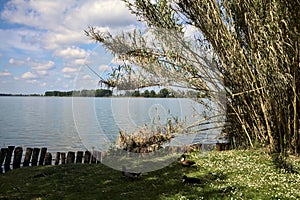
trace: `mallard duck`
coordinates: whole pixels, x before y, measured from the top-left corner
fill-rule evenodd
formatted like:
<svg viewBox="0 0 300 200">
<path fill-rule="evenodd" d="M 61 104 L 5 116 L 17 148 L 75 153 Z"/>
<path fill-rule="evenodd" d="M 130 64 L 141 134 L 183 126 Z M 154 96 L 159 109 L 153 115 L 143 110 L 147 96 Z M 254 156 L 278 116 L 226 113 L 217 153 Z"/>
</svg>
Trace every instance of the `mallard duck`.
<svg viewBox="0 0 300 200">
<path fill-rule="evenodd" d="M 194 184 L 199 183 L 202 181 L 198 178 L 191 177 L 187 177 L 185 174 L 182 179 L 182 182 L 185 183 L 193 183 Z"/>
<path fill-rule="evenodd" d="M 186 156 L 183 154 L 181 157 L 180 161 L 182 166 L 185 167 L 189 167 L 195 164 L 195 162 L 190 160 L 186 160 Z"/>
<path fill-rule="evenodd" d="M 128 177 L 131 178 L 136 178 L 140 177 L 141 173 L 139 172 L 140 173 L 134 172 L 128 172 L 125 166 L 122 166 L 122 173 L 123 175 Z"/>
</svg>

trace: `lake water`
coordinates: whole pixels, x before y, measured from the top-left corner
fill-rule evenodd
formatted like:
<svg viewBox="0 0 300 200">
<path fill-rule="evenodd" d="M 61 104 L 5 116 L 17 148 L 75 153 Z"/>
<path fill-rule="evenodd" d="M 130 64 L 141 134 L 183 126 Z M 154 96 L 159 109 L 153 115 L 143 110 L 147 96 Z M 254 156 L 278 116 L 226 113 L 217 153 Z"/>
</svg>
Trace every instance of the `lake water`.
<svg viewBox="0 0 300 200">
<path fill-rule="evenodd" d="M 116 140 L 120 130 L 131 131 L 146 124 L 149 126 L 155 121 L 165 124 L 169 118 L 176 117 L 180 120 L 185 120 L 191 124 L 200 118 L 203 114 L 204 108 L 195 102 L 189 99 L 178 99 L 172 98 L 168 99 L 152 98 L 113 98 L 49 97 L 0 97 L 0 147 L 6 147 L 10 145 L 26 147 L 47 147 L 49 152 L 66 151 L 73 151 L 89 149 L 94 147 L 101 150 L 108 148 L 110 144 Z M 210 133 L 204 132 L 200 134 L 195 134 L 191 137 L 183 137 L 179 139 L 183 142 L 192 143 L 208 137 L 214 137 L 218 133 Z"/>
</svg>

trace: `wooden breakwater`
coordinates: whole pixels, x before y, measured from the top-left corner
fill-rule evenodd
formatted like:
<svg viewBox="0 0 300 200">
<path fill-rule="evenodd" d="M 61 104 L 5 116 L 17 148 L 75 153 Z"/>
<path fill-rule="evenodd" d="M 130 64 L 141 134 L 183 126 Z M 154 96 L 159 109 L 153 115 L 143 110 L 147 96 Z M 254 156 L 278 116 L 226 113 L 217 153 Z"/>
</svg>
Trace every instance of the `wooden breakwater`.
<svg viewBox="0 0 300 200">
<path fill-rule="evenodd" d="M 37 148 L 33 148 L 27 147 L 24 153 L 22 147 L 9 146 L 6 148 L 1 148 L 0 155 L 0 174 L 1 174 L 10 170 L 15 169 L 22 167 L 34 166 L 53 165 L 65 164 L 74 163 L 84 163 L 89 164 L 93 163 L 97 164 L 102 162 L 102 158 L 106 156 L 108 152 L 104 152 L 96 151 L 91 152 L 87 150 L 74 152 L 75 151 L 63 152 L 56 152 L 55 157 L 49 152 L 47 152 L 47 147 Z M 180 147 L 173 147 L 167 148 L 171 151 L 174 151 L 178 153 L 184 151 L 184 152 L 197 151 L 209 151 L 214 149 L 220 151 L 228 150 L 230 146 L 227 141 L 223 142 L 206 142 L 194 144 L 188 146 L 184 148 Z M 114 153 L 118 154 L 118 150 Z"/>
<path fill-rule="evenodd" d="M 50 152 L 47 152 L 47 147 L 39 148 L 33 148 L 27 147 L 24 153 L 22 147 L 9 146 L 6 148 L 1 148 L 0 155 L 0 174 L 1 174 L 10 170 L 19 168 L 21 167 L 49 165 L 54 165 L 74 163 L 88 163 L 86 164 L 95 163 L 100 163 L 102 158 L 101 152 L 96 151 L 92 152 L 88 151 L 77 151 L 76 154 L 73 150 L 66 153 L 64 152 L 57 152 L 54 158 Z"/>
</svg>

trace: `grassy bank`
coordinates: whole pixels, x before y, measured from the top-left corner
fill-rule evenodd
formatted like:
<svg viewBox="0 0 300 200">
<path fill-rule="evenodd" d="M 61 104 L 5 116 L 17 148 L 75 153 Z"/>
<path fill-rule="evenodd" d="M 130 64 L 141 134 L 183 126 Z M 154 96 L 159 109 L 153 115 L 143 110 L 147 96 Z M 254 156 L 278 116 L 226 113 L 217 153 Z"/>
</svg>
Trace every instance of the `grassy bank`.
<svg viewBox="0 0 300 200">
<path fill-rule="evenodd" d="M 111 169 L 103 165 L 88 165 L 84 164 L 36 167 L 31 167 L 14 170 L 0 176 L 0 199 L 232 199 L 300 199 L 300 162 L 299 158 L 291 158 L 286 160 L 276 156 L 270 156 L 260 150 L 249 150 L 245 151 L 237 150 L 233 151 L 202 153 L 196 153 L 189 156 L 190 159 L 194 159 L 197 163 L 197 167 L 187 168 L 183 168 L 176 162 L 163 169 L 149 173 L 136 180 L 132 180 L 122 176 L 120 172 Z M 184 174 L 193 177 L 201 178 L 201 183 L 196 185 L 182 184 L 181 179 Z"/>
</svg>

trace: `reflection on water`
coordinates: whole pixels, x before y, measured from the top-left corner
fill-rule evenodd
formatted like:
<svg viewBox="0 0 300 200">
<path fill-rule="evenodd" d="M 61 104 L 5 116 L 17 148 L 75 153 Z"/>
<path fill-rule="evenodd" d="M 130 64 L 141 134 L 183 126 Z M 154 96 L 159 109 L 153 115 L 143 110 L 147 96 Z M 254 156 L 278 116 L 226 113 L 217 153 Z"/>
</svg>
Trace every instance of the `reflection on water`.
<svg viewBox="0 0 300 200">
<path fill-rule="evenodd" d="M 0 97 L 0 147 L 11 145 L 29 147 L 41 147 L 46 146 L 50 152 L 62 151 L 91 149 L 93 147 L 100 149 L 104 149 L 117 138 L 119 130 L 133 131 L 137 128 L 146 124 L 150 126 L 154 119 L 165 125 L 169 117 L 177 117 L 181 120 L 185 120 L 190 123 L 198 119 L 203 111 L 203 107 L 188 99 L 155 99 L 133 98 L 78 98 L 38 97 Z M 191 138 L 180 138 L 189 143 L 198 138 L 207 137 L 206 133 L 194 136 Z"/>
</svg>

